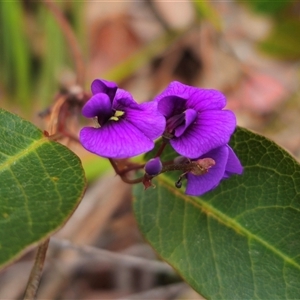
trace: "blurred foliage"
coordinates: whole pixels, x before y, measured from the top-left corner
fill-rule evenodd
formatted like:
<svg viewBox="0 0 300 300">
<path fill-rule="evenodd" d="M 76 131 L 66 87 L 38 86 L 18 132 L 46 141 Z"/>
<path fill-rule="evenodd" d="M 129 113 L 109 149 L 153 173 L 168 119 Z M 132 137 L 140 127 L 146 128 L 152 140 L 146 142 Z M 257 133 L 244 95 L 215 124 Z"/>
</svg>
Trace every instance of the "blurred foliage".
<svg viewBox="0 0 300 300">
<path fill-rule="evenodd" d="M 143 47 L 130 57 L 119 64 L 115 67 L 109 70 L 103 77 L 107 80 L 119 82 L 127 78 L 136 71 L 143 65 L 144 65 L 156 57 L 164 51 L 168 46 L 174 42 L 174 40 L 180 36 L 181 32 L 167 32 L 165 35 L 155 40 L 151 43 Z"/>
<path fill-rule="evenodd" d="M 196 1 L 194 2 L 193 2 L 195 9 L 197 17 L 200 20 L 205 19 L 209 21 L 217 30 L 221 30 L 221 20 L 219 15 L 215 8 L 212 5 L 212 4 L 206 1 Z"/>
<path fill-rule="evenodd" d="M 280 0 L 276 1 L 270 0 L 240 0 L 240 2 L 247 3 L 255 12 L 273 15 L 278 13 L 280 12 L 287 7 L 287 5 L 293 2 L 292 0 Z"/>
<path fill-rule="evenodd" d="M 28 99 L 30 95 L 30 86 L 31 82 L 30 78 L 31 72 L 30 59 L 31 61 L 29 45 L 28 46 L 25 31 L 25 15 L 20 2 L 12 2 L 0 1 L 0 29 L 1 27 L 0 36 L 0 67 L 2 71 L 0 74 L 0 78 L 4 85 L 7 92 L 12 95 L 11 101 L 18 99 L 16 102 L 24 108 L 28 105 Z"/>
<path fill-rule="evenodd" d="M 74 66 L 66 40 L 52 13 L 41 2 L 27 1 L 0 1 L 0 67 L 2 71 L 0 75 L 0 87 L 2 101 L 18 108 L 21 115 L 29 116 L 34 105 L 34 112 L 48 106 L 59 89 L 69 84 L 74 74 Z M 265 13 L 274 19 L 274 27 L 269 37 L 258 46 L 266 53 L 284 59 L 297 59 L 300 55 L 300 22 L 297 14 L 299 2 L 290 0 L 275 1 L 265 0 L 253 1 L 236 1 L 245 4 L 257 13 Z M 143 47 L 137 53 L 106 73 L 108 79 L 120 81 L 129 76 L 138 68 L 158 54 L 162 52 L 183 33 L 178 32 L 172 35 L 168 34 Z M 61 8 L 78 37 L 83 53 L 87 51 L 87 30 L 84 18 L 85 1 L 57 1 L 56 3 Z M 210 1 L 194 1 L 193 3 L 198 20 L 207 19 L 217 30 L 221 30 L 221 15 Z"/>
<path fill-rule="evenodd" d="M 275 1 L 267 0 L 247 0 L 242 2 L 247 4 L 255 13 L 264 14 L 272 18 L 274 26 L 269 36 L 258 45 L 259 49 L 271 56 L 281 59 L 300 59 L 300 40 L 299 1 L 285 0 Z"/>
<path fill-rule="evenodd" d="M 300 59 L 300 20 L 295 20 L 287 19 L 280 22 L 276 23 L 270 35 L 263 41 L 259 44 L 259 48 L 266 53 L 281 59 Z"/>
<path fill-rule="evenodd" d="M 31 112 L 34 104 L 39 109 L 43 108 L 50 104 L 59 87 L 59 82 L 63 80 L 59 76 L 61 72 L 70 69 L 73 64 L 70 59 L 70 55 L 61 30 L 53 16 L 41 2 L 16 1 L 12 2 L 0 1 L 0 67 L 2 71 L 0 75 L 2 99 L 7 102 L 16 106 L 20 109 L 20 113 L 26 116 Z M 79 36 L 83 37 L 83 27 L 82 8 L 83 2 L 61 2 L 57 3 L 65 13 L 73 28 L 79 32 Z"/>
</svg>

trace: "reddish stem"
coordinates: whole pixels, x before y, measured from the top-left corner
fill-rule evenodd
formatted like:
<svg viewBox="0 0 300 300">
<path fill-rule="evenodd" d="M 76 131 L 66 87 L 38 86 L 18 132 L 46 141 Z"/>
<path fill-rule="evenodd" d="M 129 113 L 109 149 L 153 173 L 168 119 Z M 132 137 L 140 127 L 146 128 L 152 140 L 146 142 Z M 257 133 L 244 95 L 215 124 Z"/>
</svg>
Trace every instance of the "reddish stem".
<svg viewBox="0 0 300 300">
<path fill-rule="evenodd" d="M 155 156 L 155 157 L 159 157 L 161 155 L 165 148 L 167 144 L 167 143 L 163 141 L 158 151 Z"/>
<path fill-rule="evenodd" d="M 141 168 L 141 166 L 134 166 L 131 170 L 131 168 L 124 170 L 119 170 L 119 169 L 116 163 L 113 159 L 109 158 L 109 160 L 116 173 L 116 174 L 120 176 L 123 182 L 130 184 L 142 183 L 141 182 L 143 181 L 143 177 L 138 178 L 134 179 L 128 179 L 126 175 L 126 173 L 132 170 Z"/>
</svg>

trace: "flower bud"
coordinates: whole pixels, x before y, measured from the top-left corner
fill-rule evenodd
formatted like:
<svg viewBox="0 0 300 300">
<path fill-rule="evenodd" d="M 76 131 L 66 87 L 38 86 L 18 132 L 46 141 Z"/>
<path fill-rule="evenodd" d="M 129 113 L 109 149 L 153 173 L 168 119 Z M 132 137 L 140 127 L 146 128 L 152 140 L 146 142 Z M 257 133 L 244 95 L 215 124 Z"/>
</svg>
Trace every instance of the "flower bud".
<svg viewBox="0 0 300 300">
<path fill-rule="evenodd" d="M 152 176 L 156 176 L 157 175 L 162 171 L 162 166 L 163 168 L 161 161 L 159 157 L 157 157 L 155 158 L 151 159 L 146 163 L 145 167 L 145 171 L 148 175 Z"/>
</svg>

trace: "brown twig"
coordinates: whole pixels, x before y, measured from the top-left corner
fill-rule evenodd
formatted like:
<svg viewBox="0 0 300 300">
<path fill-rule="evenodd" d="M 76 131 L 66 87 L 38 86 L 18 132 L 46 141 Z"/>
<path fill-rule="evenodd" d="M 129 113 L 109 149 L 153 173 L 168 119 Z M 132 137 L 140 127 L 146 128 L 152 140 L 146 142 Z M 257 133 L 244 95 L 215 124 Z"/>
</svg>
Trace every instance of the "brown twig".
<svg viewBox="0 0 300 300">
<path fill-rule="evenodd" d="M 107 250 L 94 247 L 93 246 L 77 245 L 65 239 L 51 238 L 50 246 L 54 246 L 59 248 L 63 248 L 72 249 L 96 261 L 97 260 L 111 263 L 112 264 L 130 267 L 135 267 L 147 269 L 147 271 L 154 272 L 162 272 L 170 274 L 174 274 L 173 269 L 166 263 L 141 257 L 138 257 L 126 254 L 113 252 Z"/>
<path fill-rule="evenodd" d="M 145 164 L 139 164 L 135 165 L 129 166 L 123 170 L 120 170 L 118 175 L 122 176 L 131 171 L 133 171 L 138 170 L 144 168 Z"/>
<path fill-rule="evenodd" d="M 36 294 L 37 292 L 40 281 L 41 276 L 48 247 L 49 243 L 49 239 L 48 239 L 40 245 L 39 246 L 37 250 L 37 251 L 34 264 L 27 284 L 24 296 L 24 300 L 28 300 L 35 299 Z"/>
<path fill-rule="evenodd" d="M 55 18 L 63 33 L 69 45 L 69 50 L 70 48 L 75 63 L 77 79 L 77 83 L 80 87 L 84 85 L 84 61 L 80 47 L 76 37 L 69 23 L 55 2 L 51 0 L 41 0 L 44 4 L 51 12 Z"/>
<path fill-rule="evenodd" d="M 143 182 L 143 177 L 138 178 L 134 179 L 128 179 L 126 175 L 127 173 L 128 172 L 135 169 L 135 170 L 138 169 L 142 168 L 143 166 L 134 167 L 133 169 L 120 170 L 119 169 L 114 159 L 109 158 L 109 160 L 116 173 L 116 174 L 120 176 L 123 182 L 130 184 L 134 184 Z"/>
</svg>

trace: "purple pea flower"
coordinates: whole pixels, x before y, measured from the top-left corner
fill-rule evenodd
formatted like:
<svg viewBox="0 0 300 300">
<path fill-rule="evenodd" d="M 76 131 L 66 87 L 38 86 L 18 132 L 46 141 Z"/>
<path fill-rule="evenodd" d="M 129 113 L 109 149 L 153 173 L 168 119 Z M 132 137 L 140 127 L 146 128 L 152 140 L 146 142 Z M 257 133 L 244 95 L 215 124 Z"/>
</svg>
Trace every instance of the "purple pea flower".
<svg viewBox="0 0 300 300">
<path fill-rule="evenodd" d="M 112 158 L 126 158 L 138 155 L 144 152 L 151 150 L 154 146 L 153 140 L 159 137 L 163 133 L 165 126 L 165 118 L 157 111 L 157 104 L 155 101 L 139 104 L 135 102 L 130 93 L 117 87 L 115 83 L 103 80 L 97 79 L 92 82 L 91 88 L 93 95 L 85 105 L 82 110 L 82 114 L 88 118 L 97 118 L 98 128 L 88 127 L 84 127 L 80 132 L 79 139 L 84 148 L 91 152 L 103 157 Z"/>
<path fill-rule="evenodd" d="M 159 95 L 154 99 L 158 104 L 158 110 L 166 117 L 166 128 L 163 136 L 170 139 L 170 143 L 176 152 L 182 155 L 193 159 L 215 148 L 219 147 L 228 143 L 231 135 L 234 131 L 236 126 L 236 119 L 234 113 L 228 110 L 223 110 L 226 104 L 226 98 L 221 92 L 209 89 L 202 89 L 185 85 L 179 82 L 174 81 Z"/>
<path fill-rule="evenodd" d="M 224 144 L 223 146 L 216 148 L 201 156 L 200 158 L 209 158 L 214 159 L 215 163 L 205 174 L 199 175 L 195 175 L 190 172 L 186 174 L 187 180 L 187 184 L 185 193 L 189 195 L 195 196 L 199 196 L 217 187 L 222 179 L 226 179 L 235 174 L 242 174 L 243 168 L 239 160 L 230 146 Z"/>
</svg>

